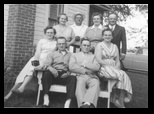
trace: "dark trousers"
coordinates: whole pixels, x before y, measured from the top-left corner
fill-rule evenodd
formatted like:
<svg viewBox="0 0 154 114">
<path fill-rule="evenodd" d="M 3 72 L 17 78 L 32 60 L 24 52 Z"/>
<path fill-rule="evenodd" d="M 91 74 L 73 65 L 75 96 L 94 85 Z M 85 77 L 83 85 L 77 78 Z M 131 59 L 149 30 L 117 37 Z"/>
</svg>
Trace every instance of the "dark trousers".
<svg viewBox="0 0 154 114">
<path fill-rule="evenodd" d="M 76 53 L 76 49 L 80 49 L 81 51 L 80 46 L 76 45 L 70 45 L 74 47 L 73 50 L 74 53 Z"/>
<path fill-rule="evenodd" d="M 50 86 L 54 84 L 66 85 L 67 95 L 67 99 L 71 99 L 75 96 L 76 84 L 76 78 L 75 76 L 71 76 L 71 75 L 65 78 L 61 78 L 61 75 L 65 73 L 65 71 L 59 72 L 57 73 L 59 74 L 58 77 L 55 78 L 53 74 L 48 70 L 43 73 L 42 82 L 43 90 L 43 94 L 48 94 L 49 92 Z"/>
<path fill-rule="evenodd" d="M 123 62 L 121 61 L 123 60 L 120 60 L 120 64 L 121 70 L 124 70 L 125 72 L 126 68 L 124 66 Z"/>
</svg>

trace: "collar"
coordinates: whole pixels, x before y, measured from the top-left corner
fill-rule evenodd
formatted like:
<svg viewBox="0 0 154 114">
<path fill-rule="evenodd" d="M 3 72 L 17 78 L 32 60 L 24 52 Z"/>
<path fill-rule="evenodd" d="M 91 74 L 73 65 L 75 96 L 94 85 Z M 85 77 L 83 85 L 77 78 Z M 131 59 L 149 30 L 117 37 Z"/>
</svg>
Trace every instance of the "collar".
<svg viewBox="0 0 154 114">
<path fill-rule="evenodd" d="M 87 53 L 83 53 L 82 51 L 80 52 L 84 55 L 88 55 L 92 53 L 89 52 Z"/>
<path fill-rule="evenodd" d="M 101 23 L 98 27 L 98 28 L 102 29 L 103 27 Z M 94 24 L 91 28 L 92 29 L 96 28 L 95 27 Z"/>
<path fill-rule="evenodd" d="M 68 53 L 68 51 L 67 50 L 63 51 L 58 50 L 59 53 L 64 54 L 61 52 L 65 52 L 65 54 L 64 55 Z"/>
<path fill-rule="evenodd" d="M 116 25 L 113 25 L 114 26 L 111 25 L 109 25 L 109 28 L 111 28 L 111 26 L 112 26 L 114 29 Z"/>
<path fill-rule="evenodd" d="M 76 27 L 84 27 L 84 24 L 82 22 L 81 26 L 77 26 L 75 23 L 71 26 Z"/>
</svg>

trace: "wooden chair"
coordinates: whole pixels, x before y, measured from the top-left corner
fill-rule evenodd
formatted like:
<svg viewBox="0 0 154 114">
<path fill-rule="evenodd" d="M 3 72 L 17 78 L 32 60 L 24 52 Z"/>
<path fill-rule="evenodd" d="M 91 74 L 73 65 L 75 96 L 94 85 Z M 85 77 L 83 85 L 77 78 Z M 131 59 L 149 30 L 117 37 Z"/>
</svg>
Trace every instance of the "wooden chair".
<svg viewBox="0 0 154 114">
<path fill-rule="evenodd" d="M 37 71 L 38 84 L 39 88 L 38 86 L 38 91 L 36 105 L 40 104 L 39 103 L 40 95 L 40 91 L 43 90 L 42 86 L 42 82 L 41 81 L 42 75 L 45 70 L 39 69 L 35 69 L 36 73 Z M 53 86 L 52 84 L 49 91 L 53 92 L 57 92 L 66 93 L 66 86 L 62 85 L 54 84 Z M 71 99 L 70 101 L 70 99 L 66 101 L 64 107 L 65 108 L 69 108 L 70 106 Z"/>
<path fill-rule="evenodd" d="M 118 80 L 110 79 L 105 79 L 107 82 L 107 86 L 106 90 L 100 90 L 99 97 L 106 98 L 108 99 L 107 106 L 107 108 L 110 108 L 110 101 L 112 89 L 115 84 L 117 81 Z"/>
<path fill-rule="evenodd" d="M 105 90 L 100 90 L 99 97 L 106 98 L 108 98 L 107 107 L 108 108 L 110 108 L 110 95 L 112 91 L 112 89 L 114 85 L 116 82 L 116 80 L 112 80 L 110 79 L 106 81 L 108 82 L 107 85 L 107 90 L 103 91 Z M 38 72 L 37 73 L 38 83 L 39 87 L 38 88 L 38 93 L 37 98 L 36 105 L 38 105 L 40 97 L 40 91 L 43 90 L 42 86 L 42 82 L 41 81 L 42 75 L 45 70 L 42 70 L 38 69 L 34 71 Z M 66 93 L 66 86 L 62 85 L 60 85 L 54 84 L 53 86 L 52 84 L 49 91 L 54 92 Z M 64 107 L 65 108 L 69 108 L 70 106 L 71 100 L 70 99 L 66 101 Z"/>
</svg>

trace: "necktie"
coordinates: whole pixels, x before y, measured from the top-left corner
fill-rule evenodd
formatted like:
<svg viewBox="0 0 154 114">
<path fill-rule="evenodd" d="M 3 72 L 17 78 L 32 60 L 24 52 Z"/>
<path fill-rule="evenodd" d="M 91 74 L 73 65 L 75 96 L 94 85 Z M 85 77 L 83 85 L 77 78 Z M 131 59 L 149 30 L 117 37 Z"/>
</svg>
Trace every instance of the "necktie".
<svg viewBox="0 0 154 114">
<path fill-rule="evenodd" d="M 110 26 L 110 28 L 113 32 L 114 31 L 113 28 L 113 26 Z"/>
</svg>

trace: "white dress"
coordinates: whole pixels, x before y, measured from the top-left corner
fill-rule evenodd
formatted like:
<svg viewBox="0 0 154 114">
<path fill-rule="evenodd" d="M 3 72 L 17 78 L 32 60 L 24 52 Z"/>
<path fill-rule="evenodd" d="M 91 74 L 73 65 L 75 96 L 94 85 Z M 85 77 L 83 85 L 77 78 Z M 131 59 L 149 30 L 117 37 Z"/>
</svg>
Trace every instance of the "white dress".
<svg viewBox="0 0 154 114">
<path fill-rule="evenodd" d="M 40 65 L 42 65 L 42 64 L 45 60 L 49 52 L 50 53 L 52 50 L 53 52 L 56 48 L 56 41 L 50 41 L 46 39 L 40 39 L 39 43 L 38 41 L 36 52 L 34 56 L 32 57 L 21 71 L 18 76 L 17 75 L 16 82 L 14 83 L 19 83 L 23 82 L 25 77 L 28 75 L 32 75 L 35 67 L 33 65 L 32 67 L 31 61 L 35 60 L 39 60 Z"/>
</svg>

